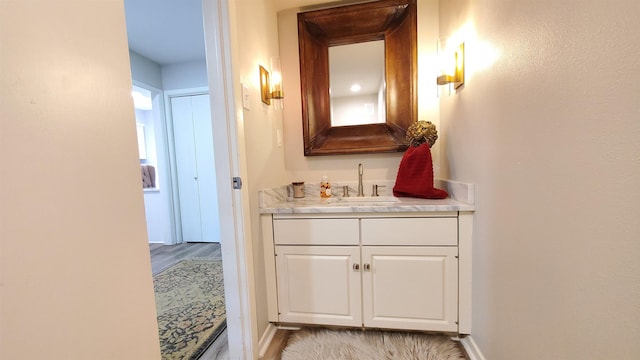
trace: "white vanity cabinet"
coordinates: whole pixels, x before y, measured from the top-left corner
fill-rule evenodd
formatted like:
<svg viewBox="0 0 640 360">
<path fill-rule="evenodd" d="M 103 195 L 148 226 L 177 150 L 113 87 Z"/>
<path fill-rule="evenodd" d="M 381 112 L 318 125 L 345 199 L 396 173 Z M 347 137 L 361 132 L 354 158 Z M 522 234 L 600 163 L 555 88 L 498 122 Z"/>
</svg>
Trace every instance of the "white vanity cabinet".
<svg viewBox="0 0 640 360">
<path fill-rule="evenodd" d="M 470 235 L 470 231 L 460 231 L 460 216 L 458 212 L 435 212 L 431 213 L 295 214 L 270 214 L 262 217 L 269 307 L 269 321 L 279 323 L 310 324 L 470 333 L 470 261 L 460 259 L 461 254 L 470 257 L 470 249 L 465 248 L 468 239 L 462 239 L 463 249 L 458 237 Z"/>
<path fill-rule="evenodd" d="M 273 221 L 277 282 L 278 322 L 339 325 L 346 326 L 358 326 L 362 325 L 360 276 L 359 219 L 303 219 L 282 219 Z"/>
</svg>

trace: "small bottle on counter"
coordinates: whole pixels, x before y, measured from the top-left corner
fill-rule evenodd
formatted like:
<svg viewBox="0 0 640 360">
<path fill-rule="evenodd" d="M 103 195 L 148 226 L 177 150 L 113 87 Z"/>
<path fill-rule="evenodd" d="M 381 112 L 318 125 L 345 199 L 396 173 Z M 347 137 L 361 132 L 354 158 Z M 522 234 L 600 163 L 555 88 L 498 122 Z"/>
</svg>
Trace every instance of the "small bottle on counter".
<svg viewBox="0 0 640 360">
<path fill-rule="evenodd" d="M 292 182 L 293 192 L 293 197 L 296 198 L 304 198 L 304 182 Z"/>
<path fill-rule="evenodd" d="M 323 176 L 322 179 L 320 186 L 320 197 L 323 198 L 327 198 L 331 197 L 331 186 L 327 176 Z"/>
</svg>

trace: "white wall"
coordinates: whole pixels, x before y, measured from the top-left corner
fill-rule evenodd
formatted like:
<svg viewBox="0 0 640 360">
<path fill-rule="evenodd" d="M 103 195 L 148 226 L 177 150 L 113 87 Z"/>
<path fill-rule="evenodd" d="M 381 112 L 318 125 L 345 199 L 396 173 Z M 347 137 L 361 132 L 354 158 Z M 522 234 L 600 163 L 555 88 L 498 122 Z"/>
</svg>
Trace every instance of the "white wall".
<svg viewBox="0 0 640 360">
<path fill-rule="evenodd" d="M 443 131 L 442 166 L 451 179 L 476 183 L 476 209 L 473 260 L 473 337 L 487 359 L 640 359 L 640 299 L 640 193 L 636 184 L 640 183 L 640 85 L 635 80 L 640 72 L 640 44 L 638 40 L 640 3 L 630 0 L 565 2 L 440 0 L 441 35 L 450 35 L 470 23 L 466 46 L 469 71 L 465 88 L 456 95 L 442 98 L 440 112 Z M 497 59 L 491 66 L 479 69 L 488 53 L 495 51 Z"/>
<path fill-rule="evenodd" d="M 145 215 L 149 242 L 156 243 L 172 244 L 177 241 L 172 229 L 173 216 L 170 210 L 170 179 L 168 150 L 166 145 L 165 118 L 165 113 L 162 88 L 163 84 L 162 77 L 162 66 L 130 50 L 131 77 L 135 85 L 148 90 L 152 92 L 152 111 L 143 111 L 145 118 L 145 134 L 149 153 L 155 154 L 155 159 L 144 162 L 156 166 L 156 185 L 157 189 L 144 191 Z M 136 110 L 137 118 L 140 110 Z"/>
<path fill-rule="evenodd" d="M 163 86 L 164 90 L 184 89 L 204 87 L 208 87 L 207 77 L 206 60 L 202 60 L 171 64 L 165 65 L 161 67 Z"/>
<path fill-rule="evenodd" d="M 131 76 L 134 80 L 148 85 L 161 90 L 163 86 L 161 69 L 160 65 L 145 57 L 133 51 L 129 50 L 131 71 Z"/>
<path fill-rule="evenodd" d="M 175 243 L 175 235 L 172 231 L 172 224 L 173 218 L 169 207 L 170 201 L 169 164 L 167 156 L 168 149 L 165 144 L 164 119 L 161 95 L 154 92 L 152 110 L 135 110 L 137 122 L 145 124 L 145 140 L 147 148 L 147 159 L 140 162 L 153 165 L 156 172 L 156 189 L 143 189 L 144 197 L 145 213 L 148 237 L 149 243 L 157 243 L 170 244 Z"/>
<path fill-rule="evenodd" d="M 334 97 L 331 100 L 331 116 L 332 126 L 337 126 L 358 125 L 376 123 L 384 123 L 387 119 L 379 119 L 378 114 L 378 93 L 356 96 Z"/>
<path fill-rule="evenodd" d="M 395 180 L 402 153 L 361 155 L 317 156 L 305 157 L 303 153 L 302 124 L 299 63 L 296 13 L 300 10 L 295 8 L 278 12 L 278 29 L 283 75 L 283 83 L 285 94 L 283 116 L 287 181 L 319 182 L 324 174 L 334 181 L 357 181 L 357 167 L 360 162 L 364 164 L 364 181 L 387 180 Z M 418 0 L 418 114 L 418 119 L 431 121 L 439 126 L 438 102 L 436 87 L 428 79 L 435 78 L 435 67 L 429 65 L 434 62 L 438 29 L 438 0 Z M 439 145 L 437 142 L 432 150 L 434 159 L 434 172 L 439 176 Z"/>
<path fill-rule="evenodd" d="M 0 119 L 1 217 L 0 238 L 0 359 L 156 359 L 160 358 L 149 252 L 147 243 L 136 141 L 136 129 L 131 94 L 131 84 L 122 1 L 107 0 L 87 2 L 0 2 L 0 44 Z"/>
</svg>

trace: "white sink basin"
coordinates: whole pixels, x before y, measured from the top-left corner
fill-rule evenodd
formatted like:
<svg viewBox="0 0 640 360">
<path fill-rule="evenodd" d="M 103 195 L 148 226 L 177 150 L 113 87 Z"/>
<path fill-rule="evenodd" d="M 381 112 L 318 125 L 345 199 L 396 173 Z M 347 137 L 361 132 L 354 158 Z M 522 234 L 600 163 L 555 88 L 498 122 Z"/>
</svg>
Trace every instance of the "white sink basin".
<svg viewBox="0 0 640 360">
<path fill-rule="evenodd" d="M 379 204 L 388 203 L 393 203 L 401 201 L 397 198 L 392 196 L 382 196 L 372 197 L 374 196 L 357 197 L 342 197 L 332 198 L 327 201 L 327 204 L 332 205 L 339 205 L 360 204 L 364 204 L 381 203 Z"/>
</svg>

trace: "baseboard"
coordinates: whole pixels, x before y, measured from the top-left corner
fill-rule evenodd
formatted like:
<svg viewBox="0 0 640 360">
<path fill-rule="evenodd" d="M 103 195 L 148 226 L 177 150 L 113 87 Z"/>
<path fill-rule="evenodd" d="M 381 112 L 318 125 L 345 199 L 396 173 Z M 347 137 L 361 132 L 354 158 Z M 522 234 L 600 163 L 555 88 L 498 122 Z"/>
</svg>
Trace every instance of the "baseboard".
<svg viewBox="0 0 640 360">
<path fill-rule="evenodd" d="M 272 340 L 278 329 L 271 323 L 269 323 L 265 331 L 259 341 L 258 348 L 259 346 L 259 358 L 263 358 L 265 354 L 270 345 Z"/>
<path fill-rule="evenodd" d="M 470 360 L 486 360 L 484 356 L 482 354 L 479 348 L 471 336 L 467 336 L 461 339 L 460 338 L 460 342 L 464 348 L 468 355 Z"/>
</svg>

